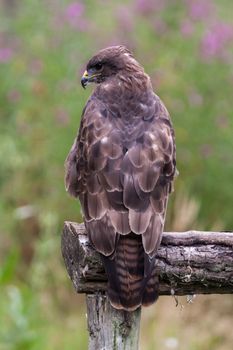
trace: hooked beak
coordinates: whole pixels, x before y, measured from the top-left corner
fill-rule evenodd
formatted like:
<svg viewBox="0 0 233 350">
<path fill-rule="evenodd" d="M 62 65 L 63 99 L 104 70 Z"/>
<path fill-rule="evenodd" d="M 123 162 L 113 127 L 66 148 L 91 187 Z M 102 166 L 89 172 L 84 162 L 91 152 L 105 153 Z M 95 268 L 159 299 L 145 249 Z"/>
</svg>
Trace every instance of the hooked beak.
<svg viewBox="0 0 233 350">
<path fill-rule="evenodd" d="M 81 79 L 81 84 L 84 89 L 85 89 L 87 84 L 88 84 L 88 81 L 90 78 L 88 74 L 87 70 L 86 70 L 83 75 Z"/>
<path fill-rule="evenodd" d="M 81 79 L 81 84 L 84 89 L 86 88 L 87 84 L 92 83 L 90 82 L 95 82 L 97 81 L 96 78 L 97 77 L 101 75 L 101 73 L 96 73 L 96 71 L 90 68 L 88 71 L 86 70 L 83 75 Z"/>
</svg>

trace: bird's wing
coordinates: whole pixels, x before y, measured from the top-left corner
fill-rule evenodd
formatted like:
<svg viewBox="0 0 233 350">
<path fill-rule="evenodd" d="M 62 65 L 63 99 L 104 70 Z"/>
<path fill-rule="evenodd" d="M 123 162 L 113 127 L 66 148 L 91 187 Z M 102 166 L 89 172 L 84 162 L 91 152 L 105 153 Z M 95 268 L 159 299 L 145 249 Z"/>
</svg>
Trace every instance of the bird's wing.
<svg viewBox="0 0 233 350">
<path fill-rule="evenodd" d="M 115 121 L 115 117 L 97 98 L 89 101 L 84 111 L 78 136 L 67 158 L 66 165 L 66 188 L 74 196 L 79 196 L 86 224 L 90 239 L 97 250 L 106 256 L 113 255 L 118 234 L 125 235 L 131 232 L 142 235 L 142 240 L 145 251 L 150 256 L 154 255 L 160 242 L 164 221 L 167 199 L 175 171 L 175 150 L 173 129 L 166 109 L 157 96 L 155 96 L 156 106 L 154 115 L 148 117 L 142 115 L 139 121 L 134 126 L 122 123 L 122 130 Z M 122 135 L 126 134 L 130 126 L 130 144 Z"/>
<path fill-rule="evenodd" d="M 174 177 L 176 165 L 175 162 L 175 150 L 174 133 L 168 113 L 165 107 L 158 97 L 155 96 L 156 105 L 154 115 L 147 118 L 147 116 L 142 116 L 142 123 L 141 127 L 144 131 L 142 136 L 135 142 L 125 155 L 122 164 L 122 169 L 124 173 L 123 194 L 123 203 L 129 210 L 129 221 L 131 230 L 138 234 L 142 234 L 142 240 L 145 251 L 149 256 L 154 256 L 160 244 L 164 223 L 168 196 L 171 190 L 171 183 Z"/>
</svg>

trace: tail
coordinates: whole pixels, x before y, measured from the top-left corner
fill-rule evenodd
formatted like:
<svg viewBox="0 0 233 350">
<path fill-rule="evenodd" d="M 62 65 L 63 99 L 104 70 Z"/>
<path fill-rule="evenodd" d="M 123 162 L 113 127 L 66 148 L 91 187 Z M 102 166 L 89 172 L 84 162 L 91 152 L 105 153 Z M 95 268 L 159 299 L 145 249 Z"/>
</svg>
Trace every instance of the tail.
<svg viewBox="0 0 233 350">
<path fill-rule="evenodd" d="M 123 309 L 129 311 L 135 310 L 142 305 L 148 306 L 156 301 L 158 297 L 158 276 L 154 268 L 154 258 L 150 259 L 148 255 L 145 252 L 142 243 L 141 235 L 137 235 L 133 233 L 126 235 L 119 235 L 118 244 L 117 242 L 115 254 L 113 258 L 102 256 L 105 268 L 108 278 L 108 295 L 112 306 L 118 309 Z"/>
</svg>

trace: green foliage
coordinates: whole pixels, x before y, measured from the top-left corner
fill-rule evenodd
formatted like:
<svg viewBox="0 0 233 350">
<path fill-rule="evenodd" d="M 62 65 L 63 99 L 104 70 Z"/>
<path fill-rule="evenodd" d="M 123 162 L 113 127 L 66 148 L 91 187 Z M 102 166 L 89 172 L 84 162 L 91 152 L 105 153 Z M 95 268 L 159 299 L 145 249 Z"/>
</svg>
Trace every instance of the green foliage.
<svg viewBox="0 0 233 350">
<path fill-rule="evenodd" d="M 40 320 L 35 318 L 33 319 L 32 314 L 38 315 L 37 311 L 35 310 L 35 306 L 30 291 L 26 291 L 22 288 L 20 289 L 15 286 L 10 286 L 4 291 L 6 303 L 0 306 L 2 311 L 1 316 L 1 324 L 2 324 L 0 336 L 0 343 L 4 349 L 11 349 L 13 348 L 18 350 L 31 349 L 37 349 L 41 347 L 37 347 L 41 345 L 40 338 L 33 328 L 33 323 L 40 321 Z"/>
<path fill-rule="evenodd" d="M 0 6 L 1 15 L 0 28 L 0 121 L 0 188 L 1 192 L 0 213 L 0 286 L 1 290 L 0 307 L 0 349 L 84 349 L 87 342 L 84 322 L 77 313 L 83 300 L 75 297 L 65 272 L 60 253 L 60 234 L 64 220 L 82 221 L 79 204 L 66 195 L 63 182 L 64 172 L 63 164 L 79 125 L 81 112 L 90 91 L 82 91 L 79 81 L 86 62 L 98 49 L 115 44 L 124 44 L 132 49 L 151 77 L 156 93 L 163 99 L 171 114 L 176 133 L 178 166 L 180 175 L 176 183 L 176 191 L 170 203 L 169 227 L 191 228 L 193 223 L 207 229 L 213 228 L 232 229 L 233 174 L 232 139 L 233 122 L 232 107 L 233 64 L 232 45 L 233 29 L 230 15 L 233 5 L 229 0 L 222 1 L 192 0 L 183 1 L 147 0 L 108 2 L 90 0 L 83 2 L 63 0 L 56 1 L 26 0 L 20 2 L 4 0 Z M 194 218 L 183 226 L 183 221 L 178 217 L 188 208 L 195 213 Z M 201 349 L 217 348 L 221 335 L 201 344 Z M 185 339 L 185 348 L 192 348 L 192 343 Z"/>
</svg>

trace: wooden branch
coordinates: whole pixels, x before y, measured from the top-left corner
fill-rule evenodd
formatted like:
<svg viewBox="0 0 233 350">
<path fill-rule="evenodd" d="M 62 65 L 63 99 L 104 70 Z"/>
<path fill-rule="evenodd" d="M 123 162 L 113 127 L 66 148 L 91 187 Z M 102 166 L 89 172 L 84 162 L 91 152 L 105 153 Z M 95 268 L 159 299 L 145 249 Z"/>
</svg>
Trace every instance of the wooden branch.
<svg viewBox="0 0 233 350">
<path fill-rule="evenodd" d="M 233 293 L 233 232 L 206 232 L 190 231 L 181 233 L 175 232 L 165 232 L 157 255 L 156 266 L 160 275 L 160 295 L 214 294 Z M 70 222 L 65 222 L 62 238 L 62 252 L 67 270 L 77 292 L 80 293 L 89 293 L 102 292 L 106 290 L 106 277 L 103 266 L 98 253 L 95 252 L 91 246 L 85 233 L 84 225 Z"/>
</svg>

